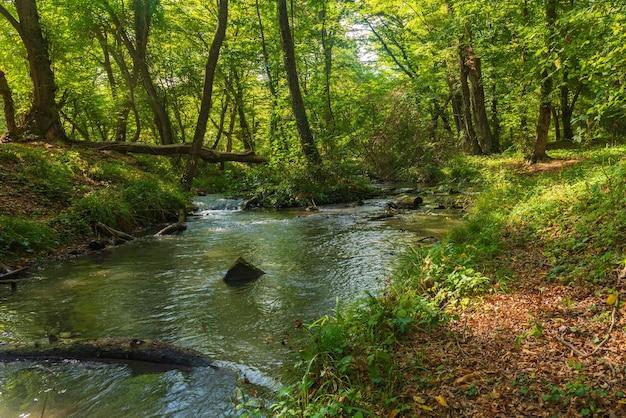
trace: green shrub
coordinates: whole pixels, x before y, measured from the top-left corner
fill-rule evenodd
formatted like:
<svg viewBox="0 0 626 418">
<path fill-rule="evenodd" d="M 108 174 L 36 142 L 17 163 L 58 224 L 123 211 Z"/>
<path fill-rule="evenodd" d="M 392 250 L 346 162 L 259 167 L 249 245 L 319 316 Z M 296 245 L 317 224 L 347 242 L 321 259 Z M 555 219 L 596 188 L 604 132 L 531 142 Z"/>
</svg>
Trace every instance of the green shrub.
<svg viewBox="0 0 626 418">
<path fill-rule="evenodd" d="M 0 216 L 0 255 L 5 256 L 13 254 L 19 254 L 30 253 L 49 250 L 56 244 L 56 234 L 52 229 L 43 223 L 17 217 Z"/>
<path fill-rule="evenodd" d="M 188 203 L 188 196 L 180 190 L 177 184 L 167 184 L 151 176 L 145 176 L 129 185 L 123 189 L 123 199 L 128 204 L 131 213 L 136 222 L 143 225 L 161 221 L 177 219 L 178 211 L 187 207 Z"/>
<path fill-rule="evenodd" d="M 75 201 L 70 208 L 69 212 L 76 221 L 77 226 L 83 227 L 85 225 L 91 226 L 96 223 L 100 222 L 116 229 L 127 230 L 131 229 L 135 224 L 129 203 L 125 201 L 123 196 L 119 191 L 108 189 L 102 189 L 93 192 Z"/>
</svg>

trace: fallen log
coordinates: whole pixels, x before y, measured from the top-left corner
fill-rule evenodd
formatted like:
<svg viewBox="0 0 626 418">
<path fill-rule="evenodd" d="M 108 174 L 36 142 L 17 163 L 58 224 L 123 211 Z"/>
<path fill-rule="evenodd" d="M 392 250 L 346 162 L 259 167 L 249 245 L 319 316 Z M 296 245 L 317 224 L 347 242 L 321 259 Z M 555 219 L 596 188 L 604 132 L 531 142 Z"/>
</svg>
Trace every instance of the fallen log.
<svg viewBox="0 0 626 418">
<path fill-rule="evenodd" d="M 95 223 L 95 228 L 98 233 L 104 234 L 114 239 L 116 244 L 128 242 L 136 239 L 135 237 L 122 231 L 117 230 L 106 225 L 100 222 Z"/>
<path fill-rule="evenodd" d="M 12 281 L 19 278 L 23 277 L 28 270 L 28 266 L 23 268 L 18 269 L 14 270 L 5 272 L 7 273 L 0 274 L 0 282 L 3 281 Z"/>
<path fill-rule="evenodd" d="M 156 236 L 160 236 L 173 235 L 178 234 L 184 232 L 187 228 L 186 224 L 179 222 L 169 225 L 161 230 L 154 235 Z"/>
<path fill-rule="evenodd" d="M 0 362 L 7 362 L 25 360 L 67 360 L 90 361 L 132 361 L 149 363 L 175 367 L 210 367 L 217 368 L 208 357 L 197 351 L 158 341 L 123 338 L 106 338 L 90 341 L 59 342 L 42 346 L 23 346 L 13 345 L 0 347 Z"/>
<path fill-rule="evenodd" d="M 72 145 L 104 151 L 114 151 L 122 153 L 131 153 L 170 156 L 175 155 L 189 155 L 191 151 L 191 144 L 152 145 L 133 142 L 102 142 L 80 141 L 68 141 Z M 245 152 L 241 153 L 229 152 L 221 152 L 207 148 L 201 148 L 199 155 L 203 160 L 210 163 L 229 162 L 237 162 L 253 164 L 260 164 L 266 162 L 266 158 L 262 156 L 257 155 L 253 152 Z"/>
</svg>

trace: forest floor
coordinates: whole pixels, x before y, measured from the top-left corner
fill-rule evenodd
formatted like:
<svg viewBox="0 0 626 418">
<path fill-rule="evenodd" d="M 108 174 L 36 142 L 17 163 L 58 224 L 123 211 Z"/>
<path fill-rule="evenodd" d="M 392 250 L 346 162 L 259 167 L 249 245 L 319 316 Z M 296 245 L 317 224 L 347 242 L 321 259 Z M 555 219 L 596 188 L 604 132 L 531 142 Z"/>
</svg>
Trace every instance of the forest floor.
<svg viewBox="0 0 626 418">
<path fill-rule="evenodd" d="M 154 156 L 131 156 L 108 152 L 89 150 L 36 142 L 0 144 L 0 264 L 13 268 L 25 266 L 40 260 L 55 258 L 64 258 L 86 252 L 90 241 L 107 237 L 100 237 L 94 227 L 98 222 L 125 232 L 132 233 L 143 227 L 178 220 L 178 211 L 189 206 L 188 196 L 180 192 L 178 184 L 179 175 L 168 159 Z"/>
<path fill-rule="evenodd" d="M 412 414 L 423 416 L 480 416 L 484 417 L 541 416 L 626 416 L 626 369 L 626 306 L 607 303 L 607 297 L 591 288 L 552 283 L 547 279 L 548 265 L 535 248 L 513 248 L 509 255 L 518 279 L 506 293 L 488 295 L 473 302 L 471 306 L 458 312 L 457 318 L 433 331 L 414 333 L 399 348 L 394 356 L 405 382 L 403 397 L 410 400 Z M 422 359 L 418 373 L 405 359 Z M 623 277 L 616 290 L 623 294 L 626 290 L 626 281 Z M 615 272 L 616 282 L 620 272 Z"/>
<path fill-rule="evenodd" d="M 461 416 L 484 417 L 542 416 L 626 416 L 626 305 L 622 300 L 626 294 L 626 147 L 613 147 L 581 151 L 565 150 L 553 151 L 554 160 L 534 165 L 523 164 L 518 156 L 462 158 L 445 169 L 450 179 L 481 190 L 475 197 L 462 226 L 454 230 L 440 243 L 428 248 L 410 249 L 402 258 L 385 294 L 350 306 L 311 325 L 298 380 L 287 398 L 274 406 L 274 413 L 289 416 L 295 410 L 307 416 Z"/>
</svg>

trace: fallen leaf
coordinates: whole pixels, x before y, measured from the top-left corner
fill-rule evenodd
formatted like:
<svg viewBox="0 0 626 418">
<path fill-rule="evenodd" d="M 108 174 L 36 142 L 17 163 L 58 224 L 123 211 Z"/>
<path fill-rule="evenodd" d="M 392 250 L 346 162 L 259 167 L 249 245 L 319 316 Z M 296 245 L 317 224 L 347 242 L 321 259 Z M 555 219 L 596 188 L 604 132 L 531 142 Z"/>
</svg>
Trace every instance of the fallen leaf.
<svg viewBox="0 0 626 418">
<path fill-rule="evenodd" d="M 449 406 L 445 398 L 441 395 L 437 396 L 435 396 L 435 400 L 442 406 L 448 408 L 446 407 L 450 407 Z"/>
<path fill-rule="evenodd" d="M 609 294 L 606 300 L 606 303 L 609 305 L 614 305 L 617 301 L 617 294 L 613 293 L 611 294 Z"/>
<path fill-rule="evenodd" d="M 480 374 L 479 372 L 473 372 L 458 378 L 454 381 L 455 385 L 461 385 L 476 379 L 479 378 Z"/>
</svg>

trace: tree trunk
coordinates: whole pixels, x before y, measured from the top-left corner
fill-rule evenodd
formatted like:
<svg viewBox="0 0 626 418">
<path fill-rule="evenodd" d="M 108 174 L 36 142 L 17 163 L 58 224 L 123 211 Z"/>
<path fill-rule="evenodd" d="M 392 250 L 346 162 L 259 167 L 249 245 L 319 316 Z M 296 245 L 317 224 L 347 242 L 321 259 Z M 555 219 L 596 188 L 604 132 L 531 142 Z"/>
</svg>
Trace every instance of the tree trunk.
<svg viewBox="0 0 626 418">
<path fill-rule="evenodd" d="M 90 361 L 126 361 L 130 362 L 137 361 L 168 366 L 173 368 L 206 367 L 217 368 L 211 359 L 199 352 L 189 349 L 175 346 L 171 344 L 155 341 L 124 338 L 105 338 L 100 340 L 86 341 L 74 341 L 67 343 L 54 343 L 42 346 L 27 346 L 7 345 L 0 349 L 0 362 L 27 360 L 64 360 L 68 359 Z"/>
<path fill-rule="evenodd" d="M 125 81 L 128 91 L 126 101 L 118 116 L 118 124 L 116 129 L 115 140 L 124 142 L 127 138 L 128 116 L 132 109 L 135 121 L 135 133 L 133 138 L 133 142 L 138 142 L 141 130 L 141 120 L 136 107 L 135 100 L 135 90 L 137 86 L 137 81 L 138 75 L 135 66 L 133 69 L 132 75 L 122 54 L 117 49 L 113 49 L 109 51 L 113 57 Z M 118 42 L 122 42 L 118 36 Z"/>
<path fill-rule="evenodd" d="M 245 150 L 254 150 L 254 147 L 251 129 L 246 117 L 245 108 L 243 86 L 239 77 L 235 71 L 233 75 L 234 84 L 233 93 L 238 114 L 239 124 L 241 132 L 241 137 Z"/>
<path fill-rule="evenodd" d="M 213 102 L 212 97 L 214 79 L 221 47 L 225 38 L 228 21 L 228 0 L 220 0 L 218 11 L 218 24 L 214 38 L 210 48 L 205 71 L 205 76 L 203 92 L 199 114 L 187 168 L 182 180 L 183 187 L 186 191 L 190 190 L 197 171 L 198 163 L 204 140 L 207 125 Z"/>
<path fill-rule="evenodd" d="M 33 85 L 33 102 L 31 108 L 19 130 L 24 134 L 29 133 L 48 140 L 67 139 L 61 123 L 57 104 L 55 100 L 56 86 L 49 56 L 47 43 L 43 36 L 35 0 L 15 0 L 15 6 L 18 17 L 17 19 L 0 4 L 0 12 L 17 31 L 26 49 L 30 75 Z"/>
<path fill-rule="evenodd" d="M 562 141 L 561 140 L 561 135 L 560 122 L 558 109 L 554 106 L 552 108 L 552 117 L 554 122 L 555 136 L 555 140 L 558 142 Z"/>
<path fill-rule="evenodd" d="M 468 79 L 469 75 L 469 70 L 465 64 L 465 60 L 462 53 L 460 59 L 460 82 L 461 88 L 463 125 L 464 137 L 463 146 L 467 152 L 473 155 L 478 155 L 482 154 L 482 149 L 476 137 L 476 133 L 474 129 L 471 107 L 471 97 Z"/>
<path fill-rule="evenodd" d="M 228 98 L 227 96 L 225 101 L 224 99 L 221 109 L 219 123 L 214 123 L 214 125 L 217 129 L 216 137 L 211 149 L 217 149 L 219 145 L 222 136 L 223 136 L 225 124 L 226 117 L 228 110 Z"/>
<path fill-rule="evenodd" d="M 491 119 L 493 142 L 495 144 L 497 144 L 499 152 L 500 145 L 501 129 L 501 123 L 498 108 L 498 98 L 496 92 L 495 85 L 493 89 L 493 94 L 491 104 Z"/>
<path fill-rule="evenodd" d="M 334 44 L 333 35 L 327 28 L 327 12 L 326 8 L 327 4 L 327 0 L 323 0 L 321 19 L 322 20 L 321 39 L 324 58 L 324 95 L 325 99 L 324 118 L 326 130 L 328 134 L 333 134 L 335 127 L 334 116 L 332 107 L 331 86 L 332 64 L 332 52 Z"/>
<path fill-rule="evenodd" d="M 286 0 L 278 0 L 278 17 L 281 36 L 281 41 L 284 57 L 284 62 L 292 104 L 293 111 L 299 133 L 301 145 L 303 153 L 309 164 L 316 165 L 321 165 L 321 158 L 318 151 L 310 128 L 302 95 L 300 88 L 297 69 L 294 44 L 289 21 Z"/>
<path fill-rule="evenodd" d="M 15 139 L 14 137 L 17 133 L 17 126 L 15 116 L 15 110 L 14 103 L 11 90 L 5 77 L 5 73 L 0 70 L 0 96 L 2 96 L 3 102 L 3 106 L 7 130 L 8 137 Z"/>
<path fill-rule="evenodd" d="M 576 92 L 570 104 L 569 74 L 569 73 L 566 67 L 563 68 L 563 83 L 560 89 L 560 97 L 561 119 L 563 130 L 563 139 L 569 142 L 573 142 L 574 138 L 574 134 L 572 124 L 573 111 L 577 100 L 581 91 L 580 87 Z"/>
<path fill-rule="evenodd" d="M 166 109 L 164 101 L 160 96 L 155 85 L 152 80 L 146 59 L 148 38 L 150 29 L 152 15 L 154 12 L 156 2 L 149 0 L 133 0 L 135 32 L 135 46 L 125 31 L 123 23 L 109 4 L 105 0 L 101 3 L 107 12 L 111 17 L 116 28 L 116 35 L 121 43 L 123 43 L 133 60 L 134 66 L 134 73 L 140 77 L 143 86 L 147 95 L 149 103 L 155 117 L 155 122 L 162 144 L 173 144 L 174 138 L 172 124 Z"/>
<path fill-rule="evenodd" d="M 448 83 L 451 99 L 450 99 L 457 134 L 462 135 L 463 131 L 462 99 L 462 95 L 459 89 L 455 84 L 453 80 L 448 76 Z"/>
<path fill-rule="evenodd" d="M 95 149 L 101 151 L 114 151 L 122 153 L 132 153 L 154 155 L 176 156 L 177 155 L 190 155 L 192 148 L 192 144 L 149 145 L 144 143 L 120 142 L 101 142 L 79 141 L 69 141 L 70 144 L 80 147 Z M 251 152 L 236 153 L 230 152 L 220 152 L 207 148 L 201 147 L 197 154 L 197 157 L 209 163 L 215 163 L 231 161 L 252 164 L 260 164 L 266 162 L 266 158 L 255 154 Z"/>
<path fill-rule="evenodd" d="M 161 138 L 161 143 L 165 145 L 174 143 L 174 138 L 172 124 L 164 102 L 162 98 L 159 94 L 150 74 L 147 62 L 147 47 L 152 15 L 154 11 L 153 1 L 148 0 L 134 0 L 135 30 L 136 45 L 134 50 L 129 50 L 134 59 L 134 63 L 139 73 L 151 107 L 155 115 L 155 122 Z"/>
<path fill-rule="evenodd" d="M 233 134 L 236 120 L 237 116 L 237 112 L 234 106 L 230 115 L 229 128 L 226 134 L 227 137 L 226 152 L 229 153 L 232 151 L 233 145 Z M 223 171 L 225 170 L 225 162 L 220 162 L 220 170 Z"/>
<path fill-rule="evenodd" d="M 490 154 L 498 151 L 498 145 L 494 143 L 494 139 L 489 126 L 489 121 L 486 110 L 484 88 L 482 79 L 481 58 L 476 56 L 471 46 L 465 46 L 462 51 L 462 54 L 471 84 L 471 101 L 473 109 L 474 121 L 476 128 L 477 138 L 483 153 Z"/>
<path fill-rule="evenodd" d="M 546 153 L 552 108 L 551 103 L 551 95 L 553 87 L 553 81 L 551 72 L 547 67 L 542 72 L 542 77 L 540 101 L 539 113 L 537 123 L 535 142 L 530 159 L 533 163 L 548 158 Z M 545 10 L 548 33 L 546 41 L 548 49 L 548 57 L 554 50 L 554 39 L 553 41 L 557 13 L 556 9 L 558 0 L 545 0 Z"/>
</svg>

